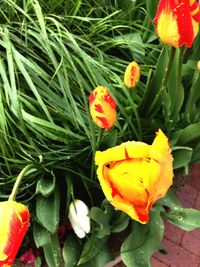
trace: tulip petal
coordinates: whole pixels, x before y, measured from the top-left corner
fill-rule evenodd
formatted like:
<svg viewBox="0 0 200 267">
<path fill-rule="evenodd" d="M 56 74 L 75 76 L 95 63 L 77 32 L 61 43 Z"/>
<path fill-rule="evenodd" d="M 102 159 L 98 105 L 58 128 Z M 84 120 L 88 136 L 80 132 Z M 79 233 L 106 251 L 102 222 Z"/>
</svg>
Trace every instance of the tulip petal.
<svg viewBox="0 0 200 267">
<path fill-rule="evenodd" d="M 129 141 L 125 143 L 122 143 L 121 145 L 108 149 L 107 150 L 102 152 L 98 151 L 96 153 L 95 157 L 95 161 L 97 165 L 102 164 L 111 163 L 109 162 L 115 161 L 124 160 L 128 158 L 133 158 L 137 159 L 147 157 L 149 153 L 150 147 L 150 146 L 145 143 L 141 142 Z"/>
</svg>

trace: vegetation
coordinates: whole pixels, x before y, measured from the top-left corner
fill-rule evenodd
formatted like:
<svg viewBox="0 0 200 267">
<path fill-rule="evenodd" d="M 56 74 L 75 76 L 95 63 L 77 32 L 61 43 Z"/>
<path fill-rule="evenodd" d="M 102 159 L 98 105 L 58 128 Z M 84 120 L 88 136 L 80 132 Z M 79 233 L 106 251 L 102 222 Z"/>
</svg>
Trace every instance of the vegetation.
<svg viewBox="0 0 200 267">
<path fill-rule="evenodd" d="M 126 266 L 150 266 L 150 256 L 159 249 L 164 230 L 162 216 L 166 217 L 173 223 L 189 231 L 200 226 L 196 219 L 199 213 L 190 209 L 183 209 L 171 192 L 152 209 L 150 223 L 145 226 L 139 224 L 120 211 L 116 211 L 105 199 L 96 176 L 94 157 L 96 150 L 103 150 L 129 140 L 141 141 L 151 144 L 156 132 L 160 127 L 169 138 L 174 158 L 174 173 L 184 170 L 187 174 L 190 164 L 200 160 L 200 77 L 198 69 L 200 34 L 198 34 L 191 49 L 177 49 L 173 65 L 167 81 L 167 90 L 161 90 L 166 68 L 169 61 L 171 48 L 160 43 L 152 20 L 156 12 L 158 1 L 124 0 L 22 0 L 3 0 L 1 4 L 0 19 L 0 141 L 0 201 L 7 200 L 17 176 L 25 166 L 32 164 L 32 168 L 26 173 L 16 199 L 28 205 L 31 215 L 31 224 L 19 255 L 34 244 L 41 249 L 35 260 L 36 267 L 46 263 L 51 267 L 59 266 L 101 267 L 114 257 L 107 242 L 111 234 L 121 232 L 128 228 L 131 233 L 121 246 L 121 254 Z M 93 123 L 88 106 L 88 97 L 91 91 L 99 85 L 105 85 L 117 103 L 117 122 L 111 130 L 103 132 L 99 141 L 99 128 Z M 92 230 L 85 239 L 78 239 L 71 229 L 65 228 L 64 234 L 60 235 L 60 227 L 68 224 L 68 208 L 74 198 L 82 199 L 89 206 L 92 223 Z M 136 89 L 128 90 L 123 83 L 123 77 L 126 66 L 133 60 L 137 61 L 141 69 L 141 79 Z M 164 206 L 171 207 L 171 213 L 165 210 Z M 178 86 L 177 78 L 182 82 Z"/>
</svg>

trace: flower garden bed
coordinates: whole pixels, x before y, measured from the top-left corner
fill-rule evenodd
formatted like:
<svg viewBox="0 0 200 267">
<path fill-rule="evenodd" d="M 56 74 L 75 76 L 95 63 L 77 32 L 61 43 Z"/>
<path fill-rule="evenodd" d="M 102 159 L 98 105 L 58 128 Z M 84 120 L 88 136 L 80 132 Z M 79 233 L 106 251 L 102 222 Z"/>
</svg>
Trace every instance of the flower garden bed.
<svg viewBox="0 0 200 267">
<path fill-rule="evenodd" d="M 0 32 L 0 139 L 0 266 L 30 264 L 36 267 L 102 267 L 115 258 L 117 251 L 126 267 L 152 267 L 151 257 L 158 251 L 164 252 L 162 241 L 165 234 L 165 225 L 175 225 L 183 231 L 196 231 L 200 226 L 200 212 L 196 206 L 182 206 L 174 193 L 180 190 L 185 182 L 191 165 L 200 161 L 200 64 L 199 52 L 200 36 L 199 30 L 200 14 L 198 2 L 194 0 L 154 0 L 125 0 L 73 0 L 21 1 L 3 0 L 1 5 Z M 116 243 L 116 235 L 121 241 Z M 167 264 L 164 259 L 161 264 Z"/>
</svg>

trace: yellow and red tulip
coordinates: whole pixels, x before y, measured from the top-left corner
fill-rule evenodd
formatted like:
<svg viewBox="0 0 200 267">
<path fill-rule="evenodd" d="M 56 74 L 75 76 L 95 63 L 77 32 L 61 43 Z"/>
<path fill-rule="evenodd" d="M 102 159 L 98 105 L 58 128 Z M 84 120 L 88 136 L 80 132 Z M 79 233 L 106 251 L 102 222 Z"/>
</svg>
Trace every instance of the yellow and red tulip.
<svg viewBox="0 0 200 267">
<path fill-rule="evenodd" d="M 136 63 L 138 62 L 132 61 L 127 67 L 125 71 L 124 78 L 124 83 L 129 89 L 134 88 L 135 88 L 138 83 L 140 79 L 140 68 L 138 64 Z"/>
<path fill-rule="evenodd" d="M 196 0 L 160 0 L 155 18 L 154 19 L 156 26 L 157 33 L 163 43 L 170 45 L 176 48 L 184 45 L 188 47 L 191 47 L 196 36 L 199 30 L 200 16 L 199 6 Z"/>
<path fill-rule="evenodd" d="M 96 124 L 101 128 L 108 130 L 113 126 L 116 120 L 117 113 L 116 112 L 116 103 L 108 91 L 104 86 L 99 86 L 96 88 L 90 93 L 89 100 L 89 105 L 90 113 L 95 124 Z"/>
<path fill-rule="evenodd" d="M 116 208 L 128 214 L 133 219 L 143 224 L 147 223 L 149 220 L 149 212 L 153 204 L 160 198 L 164 197 L 172 182 L 173 176 L 172 157 L 171 152 L 167 138 L 161 130 L 159 130 L 151 146 L 142 142 L 128 141 L 120 145 L 106 150 L 102 152 L 97 151 L 95 157 L 96 164 L 98 165 L 97 173 L 100 184 L 105 195 L 109 202 Z"/>
<path fill-rule="evenodd" d="M 11 200 L 7 200 L 9 201 L 0 202 L 0 266 L 4 267 L 8 267 L 12 265 L 22 241 L 27 231 L 29 225 L 30 217 L 28 208 L 22 204 Z"/>
</svg>

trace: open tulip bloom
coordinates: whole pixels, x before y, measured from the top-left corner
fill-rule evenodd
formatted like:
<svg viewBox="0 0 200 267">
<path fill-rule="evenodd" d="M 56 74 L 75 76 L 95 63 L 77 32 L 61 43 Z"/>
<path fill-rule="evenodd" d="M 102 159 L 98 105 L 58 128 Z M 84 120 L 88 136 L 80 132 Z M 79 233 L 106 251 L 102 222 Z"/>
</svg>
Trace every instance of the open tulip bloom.
<svg viewBox="0 0 200 267">
<path fill-rule="evenodd" d="M 188 47 L 191 47 L 196 36 L 199 30 L 200 16 L 199 6 L 196 0 L 161 0 L 158 6 L 157 12 L 154 21 L 156 25 L 157 33 L 163 43 L 170 45 L 176 48 L 184 45 Z"/>
<path fill-rule="evenodd" d="M 18 203 L 14 201 L 8 200 L 9 201 L 0 202 L 0 266 L 7 267 L 11 266 L 15 258 L 22 241 L 27 231 L 29 224 L 30 217 L 28 208 L 22 204 Z"/>
<path fill-rule="evenodd" d="M 100 184 L 105 195 L 108 200 L 115 208 L 123 211 L 128 214 L 131 218 L 144 224 L 149 221 L 149 212 L 153 204 L 160 198 L 164 197 L 172 183 L 173 175 L 172 159 L 171 151 L 167 138 L 161 130 L 159 130 L 151 146 L 142 142 L 128 141 L 120 145 L 106 150 L 102 152 L 98 151 L 96 152 L 95 161 L 98 166 L 97 173 Z"/>
<path fill-rule="evenodd" d="M 116 120 L 117 113 L 116 112 L 116 103 L 108 91 L 104 86 L 99 86 L 89 94 L 89 105 L 90 113 L 95 124 L 97 124 L 100 128 L 104 128 L 105 130 L 109 130 L 114 124 Z"/>
</svg>

